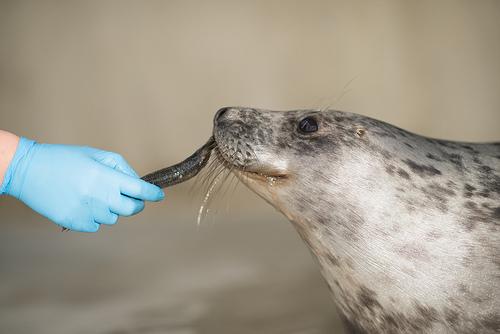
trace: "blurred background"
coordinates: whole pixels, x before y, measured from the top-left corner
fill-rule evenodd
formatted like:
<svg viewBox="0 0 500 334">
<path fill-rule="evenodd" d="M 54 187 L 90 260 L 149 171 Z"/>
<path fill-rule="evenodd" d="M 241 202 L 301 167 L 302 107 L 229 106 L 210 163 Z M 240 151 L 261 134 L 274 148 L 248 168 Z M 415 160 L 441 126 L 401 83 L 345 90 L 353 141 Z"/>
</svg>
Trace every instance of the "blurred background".
<svg viewBox="0 0 500 334">
<path fill-rule="evenodd" d="M 177 162 L 191 154 L 210 137 L 213 113 L 222 106 L 239 105 L 282 110 L 300 108 L 332 108 L 368 115 L 424 135 L 464 141 L 500 140 L 500 0 L 433 0 L 230 1 L 0 1 L 0 128 L 43 142 L 89 145 L 122 153 L 141 175 Z M 231 184 L 230 190 L 218 194 L 199 227 L 195 221 L 205 190 L 193 181 L 168 189 L 166 201 L 151 205 L 141 214 L 94 234 L 60 233 L 57 227 L 10 198 L 0 198 L 0 333 L 180 333 L 343 333 L 326 285 L 322 280 L 315 262 L 289 222 L 243 186 Z"/>
</svg>

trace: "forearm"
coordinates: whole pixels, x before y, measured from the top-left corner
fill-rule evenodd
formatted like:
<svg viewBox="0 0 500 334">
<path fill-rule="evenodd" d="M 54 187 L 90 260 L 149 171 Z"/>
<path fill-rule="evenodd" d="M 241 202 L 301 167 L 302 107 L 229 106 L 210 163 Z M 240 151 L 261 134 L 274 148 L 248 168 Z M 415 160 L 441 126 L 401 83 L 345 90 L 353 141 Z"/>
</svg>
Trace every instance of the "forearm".
<svg viewBox="0 0 500 334">
<path fill-rule="evenodd" d="M 13 134 L 6 131 L 0 130 L 0 185 L 3 183 L 4 177 L 10 163 L 16 151 L 19 141 L 19 137 Z"/>
</svg>

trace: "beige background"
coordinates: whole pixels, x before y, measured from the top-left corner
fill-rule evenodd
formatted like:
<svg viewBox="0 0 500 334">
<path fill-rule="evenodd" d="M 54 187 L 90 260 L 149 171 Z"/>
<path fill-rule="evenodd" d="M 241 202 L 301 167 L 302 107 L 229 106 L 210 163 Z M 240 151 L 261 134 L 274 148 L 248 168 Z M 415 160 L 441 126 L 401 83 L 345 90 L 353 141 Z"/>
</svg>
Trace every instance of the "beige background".
<svg viewBox="0 0 500 334">
<path fill-rule="evenodd" d="M 210 136 L 212 114 L 223 105 L 240 105 L 276 109 L 328 107 L 369 115 L 428 136 L 469 141 L 500 140 L 500 0 L 328 1 L 4 1 L 0 2 L 0 127 L 45 142 L 90 145 L 122 153 L 140 174 L 177 162 L 191 153 Z M 9 198 L 0 198 L 0 333 L 340 333 L 333 305 L 312 258 L 287 221 L 241 185 L 218 197 L 204 222 L 198 227 L 195 222 L 203 190 L 188 183 L 168 190 L 166 201 L 149 206 L 144 213 L 93 235 L 58 232 L 57 228 Z"/>
</svg>

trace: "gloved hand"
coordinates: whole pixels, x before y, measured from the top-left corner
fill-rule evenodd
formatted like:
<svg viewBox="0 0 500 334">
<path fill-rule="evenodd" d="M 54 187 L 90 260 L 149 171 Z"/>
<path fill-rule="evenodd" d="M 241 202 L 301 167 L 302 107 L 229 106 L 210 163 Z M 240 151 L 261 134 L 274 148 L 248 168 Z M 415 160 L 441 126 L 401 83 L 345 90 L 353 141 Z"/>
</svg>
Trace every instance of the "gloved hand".
<svg viewBox="0 0 500 334">
<path fill-rule="evenodd" d="M 153 201 L 158 201 L 164 198 L 163 190 L 140 179 L 134 171 L 121 156 L 117 154 L 88 147 L 62 145 L 40 144 L 25 138 L 21 138 L 14 156 L 5 175 L 0 194 L 5 193 L 17 198 L 36 211 L 61 226 L 75 231 L 96 232 L 101 224 L 111 225 L 116 223 L 119 215 L 124 216 L 134 215 L 144 209 L 144 200 Z"/>
</svg>

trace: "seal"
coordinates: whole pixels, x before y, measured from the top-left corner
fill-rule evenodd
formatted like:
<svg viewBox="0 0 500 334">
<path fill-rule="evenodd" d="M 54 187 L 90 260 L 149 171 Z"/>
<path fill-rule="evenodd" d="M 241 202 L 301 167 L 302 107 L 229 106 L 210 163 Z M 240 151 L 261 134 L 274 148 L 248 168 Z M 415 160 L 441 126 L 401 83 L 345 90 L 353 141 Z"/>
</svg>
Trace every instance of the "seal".
<svg viewBox="0 0 500 334">
<path fill-rule="evenodd" d="M 214 153 L 242 182 L 281 212 L 289 219 L 317 259 L 347 329 L 354 333 L 499 333 L 500 326 L 500 143 L 473 144 L 427 138 L 371 118 L 339 111 L 298 110 L 282 112 L 238 107 L 221 108 L 215 116 L 213 133 L 217 146 Z"/>
</svg>

